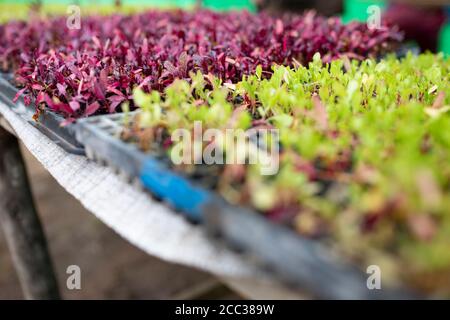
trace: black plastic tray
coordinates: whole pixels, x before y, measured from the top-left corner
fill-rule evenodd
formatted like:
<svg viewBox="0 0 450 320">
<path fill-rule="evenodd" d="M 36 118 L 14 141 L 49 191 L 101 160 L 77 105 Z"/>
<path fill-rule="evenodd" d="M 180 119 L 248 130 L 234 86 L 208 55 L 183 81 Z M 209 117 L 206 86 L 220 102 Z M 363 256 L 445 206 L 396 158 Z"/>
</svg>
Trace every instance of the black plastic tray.
<svg viewBox="0 0 450 320">
<path fill-rule="evenodd" d="M 50 110 L 41 113 L 37 121 L 32 118 L 35 113 L 33 106 L 25 106 L 23 99 L 19 98 L 15 103 L 13 100 L 19 90 L 11 84 L 11 75 L 3 73 L 0 73 L 0 101 L 9 106 L 14 111 L 66 151 L 73 154 L 84 155 L 84 150 L 83 145 L 79 143 L 75 138 L 75 124 L 62 125 L 64 118 Z"/>
<path fill-rule="evenodd" d="M 306 291 L 317 297 L 335 299 L 407 299 L 417 297 L 408 290 L 384 287 L 380 290 L 368 290 L 367 285 L 367 275 L 334 254 L 321 243 L 301 237 L 289 229 L 272 223 L 257 213 L 247 209 L 230 205 L 215 193 L 202 188 L 194 181 L 172 171 L 166 161 L 140 151 L 136 145 L 123 142 L 120 138 L 120 133 L 123 128 L 123 120 L 126 115 L 116 114 L 79 120 L 76 127 L 76 138 L 84 144 L 88 157 L 115 168 L 132 181 L 137 180 L 153 195 L 166 202 L 190 220 L 203 224 L 212 239 L 220 239 L 224 243 L 248 256 L 289 285 Z"/>
</svg>

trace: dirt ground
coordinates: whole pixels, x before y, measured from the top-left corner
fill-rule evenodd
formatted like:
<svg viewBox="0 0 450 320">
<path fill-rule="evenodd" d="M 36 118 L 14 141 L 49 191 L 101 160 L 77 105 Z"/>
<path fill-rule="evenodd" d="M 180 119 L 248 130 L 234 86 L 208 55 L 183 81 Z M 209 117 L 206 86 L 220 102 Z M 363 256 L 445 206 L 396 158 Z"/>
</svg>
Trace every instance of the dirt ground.
<svg viewBox="0 0 450 320">
<path fill-rule="evenodd" d="M 36 160 L 27 151 L 22 148 L 32 186 L 34 198 L 45 230 L 63 298 L 68 299 L 157 299 L 186 298 L 235 299 L 239 297 L 208 274 L 185 267 L 168 263 L 146 254 L 128 243 L 88 212 L 52 178 Z M 0 299 L 23 299 L 21 289 L 11 261 L 4 237 L 0 227 Z M 67 290 L 66 285 L 66 267 L 74 264 L 80 266 L 82 275 L 81 290 Z"/>
</svg>

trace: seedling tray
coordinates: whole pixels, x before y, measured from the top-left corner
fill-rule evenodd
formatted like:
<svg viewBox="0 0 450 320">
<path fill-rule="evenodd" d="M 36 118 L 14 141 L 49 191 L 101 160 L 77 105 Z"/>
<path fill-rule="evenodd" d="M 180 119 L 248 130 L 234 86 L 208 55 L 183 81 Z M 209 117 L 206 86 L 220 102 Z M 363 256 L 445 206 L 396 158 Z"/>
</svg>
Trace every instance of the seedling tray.
<svg viewBox="0 0 450 320">
<path fill-rule="evenodd" d="M 165 158 L 142 152 L 136 144 L 123 142 L 120 138 L 120 133 L 123 129 L 124 117 L 131 115 L 117 114 L 82 119 L 77 122 L 76 135 L 79 142 L 85 145 L 86 153 L 90 158 L 114 168 L 130 181 L 138 182 L 155 197 L 165 202 L 191 221 L 202 224 L 211 238 L 240 252 L 260 265 L 290 286 L 304 290 L 317 297 L 335 299 L 378 299 L 413 298 L 417 296 L 406 290 L 382 288 L 381 290 L 368 290 L 367 285 L 367 275 L 334 254 L 321 243 L 301 237 L 287 228 L 273 223 L 251 210 L 231 205 L 214 192 L 203 188 L 195 180 L 173 171 Z"/>
<path fill-rule="evenodd" d="M 32 118 L 35 113 L 34 107 L 29 106 L 25 106 L 23 99 L 19 98 L 15 103 L 13 100 L 19 90 L 11 83 L 12 76 L 10 74 L 0 73 L 0 101 L 7 105 L 15 112 L 53 141 L 66 151 L 73 154 L 84 155 L 84 148 L 75 138 L 75 124 L 68 124 L 63 126 L 64 118 L 50 110 L 47 110 L 39 115 L 37 121 Z"/>
</svg>

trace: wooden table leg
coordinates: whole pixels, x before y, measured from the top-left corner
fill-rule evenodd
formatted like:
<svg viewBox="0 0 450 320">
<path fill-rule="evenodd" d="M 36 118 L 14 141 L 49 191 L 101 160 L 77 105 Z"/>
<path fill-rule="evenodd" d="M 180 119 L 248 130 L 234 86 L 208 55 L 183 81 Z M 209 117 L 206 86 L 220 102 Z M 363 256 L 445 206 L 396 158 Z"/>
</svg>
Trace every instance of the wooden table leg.
<svg viewBox="0 0 450 320">
<path fill-rule="evenodd" d="M 26 299 L 60 299 L 57 282 L 48 251 L 45 236 L 33 202 L 27 175 L 17 138 L 0 126 L 0 223 L 4 231 L 10 252 Z"/>
</svg>

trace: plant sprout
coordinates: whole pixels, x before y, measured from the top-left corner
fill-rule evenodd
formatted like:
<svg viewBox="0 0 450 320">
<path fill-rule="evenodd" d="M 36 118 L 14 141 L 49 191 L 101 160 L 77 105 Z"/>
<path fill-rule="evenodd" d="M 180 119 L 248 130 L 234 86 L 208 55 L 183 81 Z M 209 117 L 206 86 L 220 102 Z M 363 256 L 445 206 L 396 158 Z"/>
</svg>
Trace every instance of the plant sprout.
<svg viewBox="0 0 450 320">
<path fill-rule="evenodd" d="M 167 123 L 167 137 L 177 128 L 192 128 L 194 120 L 202 121 L 206 127 L 225 128 L 231 123 L 244 130 L 263 125 L 277 128 L 280 133 L 280 168 L 277 174 L 272 176 L 261 175 L 256 164 L 239 167 L 232 165 L 221 165 L 216 171 L 214 188 L 231 203 L 253 208 L 276 223 L 287 225 L 300 234 L 329 244 L 362 266 L 377 264 L 382 268 L 385 281 L 404 280 L 413 287 L 427 291 L 449 294 L 450 258 L 450 143 L 450 62 L 439 55 L 424 54 L 417 56 L 409 55 L 400 61 L 393 56 L 380 61 L 367 60 L 357 63 L 344 59 L 325 64 L 317 54 L 308 67 L 274 66 L 270 77 L 262 78 L 260 68 L 233 86 L 224 84 L 220 87 L 200 86 L 203 81 L 199 75 L 192 74 L 192 81 L 177 82 L 167 88 L 161 102 L 165 111 L 160 115 Z M 190 172 L 210 166 L 204 164 L 190 169 Z M 239 121 L 231 121 L 238 113 Z M 186 170 L 175 165 L 176 170 Z"/>
</svg>

